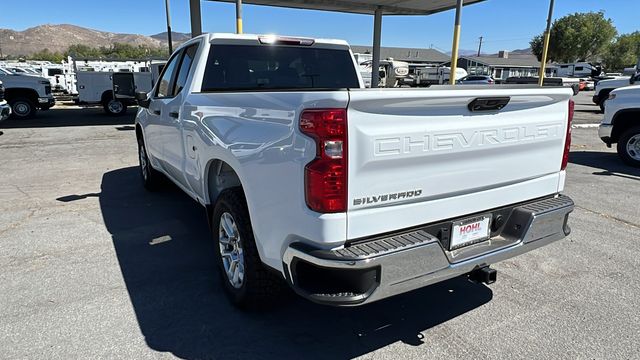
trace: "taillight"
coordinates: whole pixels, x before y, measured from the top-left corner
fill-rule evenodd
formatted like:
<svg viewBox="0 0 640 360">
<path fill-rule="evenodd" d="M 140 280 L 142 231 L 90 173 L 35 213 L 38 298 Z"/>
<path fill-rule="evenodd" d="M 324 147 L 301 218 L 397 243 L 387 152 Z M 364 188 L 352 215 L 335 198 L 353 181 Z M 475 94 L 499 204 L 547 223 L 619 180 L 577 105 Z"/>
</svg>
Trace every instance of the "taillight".
<svg viewBox="0 0 640 360">
<path fill-rule="evenodd" d="M 305 197 L 307 206 L 312 210 L 323 213 L 345 212 L 347 208 L 347 115 L 345 109 L 313 109 L 303 111 L 300 117 L 300 130 L 315 140 L 316 144 L 316 158 L 305 166 Z"/>
<path fill-rule="evenodd" d="M 567 166 L 569 158 L 570 149 L 571 143 L 571 131 L 572 123 L 574 112 L 575 104 L 573 100 L 569 98 L 568 110 L 568 114 L 567 127 L 564 151 L 562 161 L 561 170 L 565 170 Z"/>
</svg>

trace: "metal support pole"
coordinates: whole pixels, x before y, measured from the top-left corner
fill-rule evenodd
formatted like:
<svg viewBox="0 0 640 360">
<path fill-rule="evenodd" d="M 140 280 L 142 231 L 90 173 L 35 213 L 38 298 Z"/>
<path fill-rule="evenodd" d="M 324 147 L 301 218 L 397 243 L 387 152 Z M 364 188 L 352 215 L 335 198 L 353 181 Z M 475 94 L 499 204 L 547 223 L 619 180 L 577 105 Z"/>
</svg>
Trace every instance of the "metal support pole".
<svg viewBox="0 0 640 360">
<path fill-rule="evenodd" d="M 236 0 L 236 32 L 237 34 L 241 34 L 243 33 L 242 14 L 242 0 Z"/>
<path fill-rule="evenodd" d="M 463 0 L 457 0 L 455 17 L 454 30 L 452 49 L 451 59 L 450 74 L 450 84 L 454 86 L 456 79 L 456 75 L 458 55 L 459 44 L 460 36 L 460 21 L 462 8 L 463 4 Z"/>
<path fill-rule="evenodd" d="M 167 36 L 169 51 L 169 55 L 173 54 L 172 33 L 171 24 L 170 11 L 169 0 L 165 0 L 166 15 L 167 29 Z"/>
<path fill-rule="evenodd" d="M 371 86 L 373 88 L 377 88 L 379 81 L 380 50 L 381 44 L 381 36 L 382 14 L 382 9 L 379 5 L 375 10 L 374 17 L 373 47 L 372 63 Z"/>
<path fill-rule="evenodd" d="M 480 36 L 479 39 L 479 44 L 477 56 L 480 57 L 481 55 L 481 49 L 483 40 L 483 36 Z"/>
<path fill-rule="evenodd" d="M 550 0 L 549 10 L 548 15 L 545 33 L 544 32 L 543 51 L 540 67 L 539 82 L 539 86 L 543 86 L 545 74 L 546 62 L 547 62 L 548 50 L 550 36 L 551 22 L 553 14 L 554 4 L 554 0 Z"/>
<path fill-rule="evenodd" d="M 202 26 L 201 13 L 200 0 L 189 0 L 190 4 L 190 9 L 191 31 L 191 36 L 194 37 L 198 36 L 202 34 Z"/>
</svg>

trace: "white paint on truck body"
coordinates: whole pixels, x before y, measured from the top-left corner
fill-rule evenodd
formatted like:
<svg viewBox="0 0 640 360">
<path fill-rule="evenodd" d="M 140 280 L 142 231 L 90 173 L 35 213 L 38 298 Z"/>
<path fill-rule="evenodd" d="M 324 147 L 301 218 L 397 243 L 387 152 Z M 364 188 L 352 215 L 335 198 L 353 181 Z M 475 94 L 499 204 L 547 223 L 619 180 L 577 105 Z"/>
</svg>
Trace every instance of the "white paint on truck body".
<svg viewBox="0 0 640 360">
<path fill-rule="evenodd" d="M 202 204 L 210 204 L 207 174 L 212 161 L 225 161 L 238 175 L 244 191 L 261 260 L 272 268 L 283 271 L 283 254 L 291 243 L 302 242 L 324 249 L 340 248 L 348 240 L 389 232 L 555 194 L 563 189 L 565 174 L 560 170 L 567 128 L 568 103 L 572 90 L 564 88 L 484 87 L 435 87 L 427 89 L 369 89 L 200 92 L 210 47 L 219 44 L 249 44 L 259 46 L 257 35 L 207 34 L 191 40 L 176 50 L 197 43 L 199 47 L 184 89 L 175 98 L 152 100 L 149 109 L 140 108 L 136 120 L 142 127 L 153 167 L 168 176 L 187 193 Z M 316 157 L 315 142 L 298 129 L 301 111 L 315 108 L 346 108 L 348 133 L 348 209 L 345 213 L 321 214 L 310 210 L 305 203 L 304 167 Z M 502 111 L 472 112 L 466 106 L 474 98 L 508 96 L 512 99 Z M 313 46 L 349 50 L 345 41 L 315 39 Z M 152 115 L 158 105 L 163 113 L 179 111 L 179 122 Z M 371 202 L 356 199 L 381 198 L 386 195 L 388 200 Z M 396 194 L 394 201 L 388 201 L 391 194 Z M 358 68 L 354 59 L 354 72 Z"/>
</svg>

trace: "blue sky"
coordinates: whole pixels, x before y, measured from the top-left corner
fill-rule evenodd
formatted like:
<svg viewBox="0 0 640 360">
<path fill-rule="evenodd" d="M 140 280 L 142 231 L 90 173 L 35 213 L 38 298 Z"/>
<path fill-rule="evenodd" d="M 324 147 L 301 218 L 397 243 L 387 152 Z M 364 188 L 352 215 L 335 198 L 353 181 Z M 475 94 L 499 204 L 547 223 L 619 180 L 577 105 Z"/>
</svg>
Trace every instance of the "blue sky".
<svg viewBox="0 0 640 360">
<path fill-rule="evenodd" d="M 20 0 L 19 5 L 11 6 L 16 9 L 33 9 L 29 11 L 13 11 L 10 16 L 2 16 L 0 27 L 21 30 L 44 23 L 55 24 L 68 23 L 105 31 L 151 35 L 166 30 L 164 7 L 164 0 Z M 510 50 L 527 47 L 531 37 L 543 31 L 548 7 L 548 0 L 527 1 L 523 0 L 489 0 L 463 8 L 462 17 L 461 49 L 477 49 L 479 35 L 484 37 L 483 52 L 494 52 L 504 49 Z M 244 5 L 244 32 L 249 33 L 274 33 L 303 36 L 340 38 L 357 45 L 371 45 L 373 16 Z M 450 50 L 452 38 L 453 10 L 429 16 L 388 16 L 383 19 L 382 46 L 433 47 L 446 52 Z M 604 10 L 607 17 L 611 18 L 621 34 L 640 30 L 640 21 L 635 10 L 629 7 L 634 1 L 626 0 L 556 0 L 554 19 L 570 13 Z M 202 1 L 203 30 L 210 32 L 235 32 L 235 9 L 234 4 Z M 190 32 L 188 0 L 171 0 L 172 23 L 174 31 Z"/>
</svg>

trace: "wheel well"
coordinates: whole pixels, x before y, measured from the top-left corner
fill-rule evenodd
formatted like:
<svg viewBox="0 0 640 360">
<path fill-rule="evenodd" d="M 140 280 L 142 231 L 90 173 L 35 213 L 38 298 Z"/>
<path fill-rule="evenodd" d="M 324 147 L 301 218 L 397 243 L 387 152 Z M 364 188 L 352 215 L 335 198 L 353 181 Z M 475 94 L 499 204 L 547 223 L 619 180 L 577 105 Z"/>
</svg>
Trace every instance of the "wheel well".
<svg viewBox="0 0 640 360">
<path fill-rule="evenodd" d="M 139 142 L 144 141 L 143 133 L 140 124 L 136 124 L 135 128 L 136 134 L 136 138 L 138 141 Z"/>
<path fill-rule="evenodd" d="M 601 90 L 598 94 L 599 100 L 599 104 L 605 103 L 603 102 L 606 100 L 607 100 L 609 93 L 616 89 L 611 88 L 609 89 L 605 89 Z"/>
<path fill-rule="evenodd" d="M 215 204 L 219 195 L 225 190 L 230 188 L 242 186 L 238 175 L 230 165 L 221 160 L 212 160 L 208 166 L 207 179 L 207 187 L 209 204 Z"/>
<path fill-rule="evenodd" d="M 611 137 L 611 142 L 617 142 L 622 134 L 628 129 L 634 126 L 640 125 L 640 109 L 627 109 L 619 111 L 615 114 L 612 122 L 613 126 Z"/>
<path fill-rule="evenodd" d="M 101 97 L 101 102 L 104 104 L 113 99 L 113 91 L 111 90 L 106 90 L 108 91 L 104 91 Z"/>
<path fill-rule="evenodd" d="M 27 88 L 10 88 L 5 90 L 5 99 L 10 101 L 15 98 L 22 97 L 27 98 L 37 104 L 38 94 L 35 90 Z"/>
</svg>

